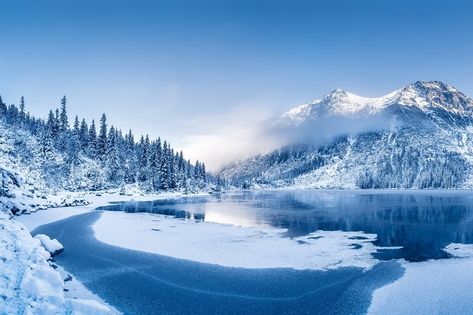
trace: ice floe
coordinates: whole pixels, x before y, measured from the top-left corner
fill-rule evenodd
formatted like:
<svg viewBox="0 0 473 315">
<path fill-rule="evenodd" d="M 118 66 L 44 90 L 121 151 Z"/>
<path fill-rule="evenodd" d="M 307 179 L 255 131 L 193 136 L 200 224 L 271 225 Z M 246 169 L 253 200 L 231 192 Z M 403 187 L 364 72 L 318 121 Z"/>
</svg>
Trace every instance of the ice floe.
<svg viewBox="0 0 473 315">
<path fill-rule="evenodd" d="M 463 244 L 451 243 L 443 249 L 456 258 L 448 259 L 430 260 L 422 262 L 405 262 L 401 263 L 405 269 L 405 274 L 398 280 L 388 285 L 378 289 L 374 293 L 368 314 L 397 314 L 402 315 L 417 314 L 471 314 L 473 309 L 473 292 L 472 288 L 473 278 L 473 244 Z"/>
<path fill-rule="evenodd" d="M 345 267 L 354 267 L 369 269 L 378 262 L 372 255 L 379 248 L 372 243 L 376 240 L 376 235 L 359 232 L 327 231 L 317 231 L 301 237 L 291 238 L 285 236 L 286 230 L 282 229 L 262 227 L 242 227 L 230 225 L 177 219 L 168 216 L 146 213 L 131 214 L 122 212 L 104 211 L 101 217 L 93 226 L 96 238 L 101 241 L 116 246 L 184 259 L 232 267 L 253 268 L 286 268 L 324 270 Z"/>
</svg>

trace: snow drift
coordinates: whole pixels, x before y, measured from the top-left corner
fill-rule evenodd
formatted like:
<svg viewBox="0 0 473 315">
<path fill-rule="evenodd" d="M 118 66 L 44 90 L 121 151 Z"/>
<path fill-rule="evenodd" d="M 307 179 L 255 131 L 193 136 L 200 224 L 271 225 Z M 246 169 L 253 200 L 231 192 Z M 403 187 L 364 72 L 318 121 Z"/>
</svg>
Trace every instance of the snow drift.
<svg viewBox="0 0 473 315">
<path fill-rule="evenodd" d="M 0 314 L 99 314 L 114 314 L 110 308 L 93 300 L 74 299 L 64 298 L 64 281 L 59 272 L 53 269 L 49 262 L 50 255 L 41 244 L 40 240 L 31 237 L 26 228 L 17 222 L 10 220 L 5 213 L 0 212 L 0 297 L 2 301 L 0 305 Z M 47 247 L 53 246 L 50 250 L 57 249 L 58 243 L 50 242 L 48 237 Z M 47 240 L 43 236 L 39 239 Z"/>
</svg>

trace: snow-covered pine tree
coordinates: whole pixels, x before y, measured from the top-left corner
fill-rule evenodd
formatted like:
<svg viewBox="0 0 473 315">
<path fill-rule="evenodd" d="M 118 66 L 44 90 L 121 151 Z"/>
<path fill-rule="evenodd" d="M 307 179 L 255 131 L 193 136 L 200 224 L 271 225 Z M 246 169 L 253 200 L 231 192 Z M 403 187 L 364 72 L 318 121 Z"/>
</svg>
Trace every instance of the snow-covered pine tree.
<svg viewBox="0 0 473 315">
<path fill-rule="evenodd" d="M 66 104 L 67 100 L 66 101 L 66 96 L 62 96 L 64 97 L 61 100 L 61 111 L 59 117 L 59 132 L 63 132 L 62 133 L 66 132 L 69 128 L 68 117 L 66 108 Z"/>
<path fill-rule="evenodd" d="M 87 152 L 88 148 L 88 126 L 86 121 L 85 120 L 83 118 L 80 124 L 78 135 L 80 147 L 81 149 L 84 153 Z"/>
<path fill-rule="evenodd" d="M 19 117 L 20 123 L 23 127 L 26 118 L 25 109 L 25 101 L 24 96 L 21 96 L 19 108 Z"/>
<path fill-rule="evenodd" d="M 106 164 L 107 179 L 109 183 L 112 187 L 116 187 L 123 182 L 123 171 L 121 167 L 120 160 L 119 151 L 118 136 L 115 128 L 111 125 L 108 135 L 108 142 L 106 148 L 107 152 L 106 153 L 105 166 Z"/>
<path fill-rule="evenodd" d="M 80 125 L 78 116 L 76 114 L 74 121 L 73 128 L 72 132 L 77 136 L 79 136 L 80 129 Z"/>
<path fill-rule="evenodd" d="M 124 161 L 125 171 L 124 177 L 125 183 L 131 184 L 137 182 L 137 160 L 135 150 L 135 146 L 134 135 L 130 129 L 125 139 L 125 154 L 124 152 L 125 157 Z"/>
<path fill-rule="evenodd" d="M 100 120 L 100 129 L 99 134 L 97 140 L 97 156 L 100 161 L 104 162 L 106 157 L 107 149 L 107 121 L 105 113 L 103 113 Z"/>
<path fill-rule="evenodd" d="M 177 179 L 175 166 L 175 162 L 173 149 L 169 146 L 167 155 L 168 161 L 168 169 L 169 167 L 168 176 L 168 187 L 171 189 L 175 189 L 177 186 Z"/>
<path fill-rule="evenodd" d="M 166 190 L 169 188 L 168 184 L 169 172 L 169 168 L 168 161 L 167 157 L 168 145 L 166 141 L 163 142 L 162 151 L 160 164 L 159 177 L 159 181 L 160 181 L 159 185 L 159 189 L 162 190 Z"/>
<path fill-rule="evenodd" d="M 5 119 L 7 112 L 7 107 L 5 103 L 4 103 L 2 98 L 0 94 L 0 119 Z"/>
<path fill-rule="evenodd" d="M 140 139 L 139 154 L 139 158 L 138 156 L 139 161 L 138 172 L 138 180 L 139 184 L 144 184 L 148 179 L 148 175 L 149 171 L 148 167 L 149 157 L 149 147 L 150 145 L 148 136 L 144 137 L 143 135 Z"/>
<path fill-rule="evenodd" d="M 87 152 L 86 152 L 89 157 L 93 159 L 96 159 L 98 154 L 97 151 L 97 134 L 96 129 L 95 122 L 93 119 L 88 132 L 87 143 Z"/>
</svg>

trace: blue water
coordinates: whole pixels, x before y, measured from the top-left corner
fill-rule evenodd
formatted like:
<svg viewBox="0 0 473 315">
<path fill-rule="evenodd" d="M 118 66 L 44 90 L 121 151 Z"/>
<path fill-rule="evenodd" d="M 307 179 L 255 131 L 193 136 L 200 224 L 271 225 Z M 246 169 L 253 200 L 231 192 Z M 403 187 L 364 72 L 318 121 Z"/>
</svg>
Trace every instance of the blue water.
<svg viewBox="0 0 473 315">
<path fill-rule="evenodd" d="M 372 292 L 377 288 L 381 287 L 401 277 L 404 271 L 398 263 L 392 262 L 381 263 L 368 272 L 353 268 L 346 268 L 325 272 L 319 271 L 283 269 L 252 269 L 232 268 L 200 263 L 115 247 L 96 241 L 91 225 L 102 215 L 98 211 L 75 216 L 39 227 L 32 234 L 44 233 L 59 240 L 65 246 L 65 251 L 56 257 L 57 263 L 73 274 L 90 290 L 125 314 L 298 314 L 363 314 L 368 309 Z"/>
<path fill-rule="evenodd" d="M 317 230 L 327 230 L 360 231 L 378 234 L 378 240 L 375 244 L 381 246 L 402 246 L 399 250 L 380 251 L 375 257 L 386 260 L 397 258 L 403 258 L 409 261 L 419 261 L 450 257 L 442 249 L 450 243 L 473 243 L 473 194 L 469 192 L 445 191 L 392 192 L 380 191 L 270 191 L 224 194 L 218 196 L 162 200 L 147 202 L 134 202 L 118 203 L 100 208 L 106 210 L 117 210 L 131 212 L 149 212 L 196 220 L 226 223 L 249 226 L 269 226 L 288 229 L 287 237 L 304 235 Z"/>
<path fill-rule="evenodd" d="M 473 243 L 473 196 L 463 192 L 395 192 L 273 191 L 223 194 L 219 196 L 179 198 L 149 202 L 132 202 L 110 204 L 98 211 L 75 216 L 39 227 L 32 233 L 44 233 L 59 240 L 65 247 L 65 252 L 57 257 L 58 263 L 72 273 L 92 291 L 126 314 L 363 314 L 369 308 L 372 291 L 400 278 L 405 270 L 393 258 L 402 257 L 415 262 L 431 258 L 449 258 L 441 249 L 452 242 Z M 252 269 L 232 268 L 189 261 L 110 246 L 95 240 L 91 226 L 105 210 L 160 213 L 190 220 L 229 223 L 244 226 L 271 226 L 288 229 L 286 237 L 300 236 L 319 229 L 330 230 L 361 231 L 378 234 L 377 246 L 404 246 L 401 250 L 380 252 L 377 257 L 385 260 L 367 272 L 354 268 L 342 268 L 331 271 L 304 271 L 288 269 Z"/>
</svg>

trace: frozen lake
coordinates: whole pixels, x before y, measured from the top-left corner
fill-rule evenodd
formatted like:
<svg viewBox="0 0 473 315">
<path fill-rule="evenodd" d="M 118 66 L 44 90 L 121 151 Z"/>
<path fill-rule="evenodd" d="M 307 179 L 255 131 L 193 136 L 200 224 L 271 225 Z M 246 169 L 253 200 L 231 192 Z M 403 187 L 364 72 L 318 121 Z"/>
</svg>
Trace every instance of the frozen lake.
<svg viewBox="0 0 473 315">
<path fill-rule="evenodd" d="M 375 244 L 383 247 L 402 246 L 399 250 L 382 251 L 374 256 L 380 259 L 404 258 L 409 261 L 423 261 L 429 259 L 446 258 L 450 256 L 441 249 L 451 243 L 473 243 L 473 196 L 472 192 L 452 191 L 313 191 L 302 190 L 298 191 L 263 191 L 223 194 L 219 196 L 196 197 L 140 202 L 123 202 L 99 208 L 105 210 L 113 210 L 131 212 L 146 212 L 169 215 L 179 218 L 249 227 L 267 226 L 288 229 L 287 237 L 306 235 L 316 230 L 337 231 L 360 231 L 377 234 L 378 238 Z"/>
<path fill-rule="evenodd" d="M 410 261 L 425 261 L 429 259 L 450 257 L 442 249 L 450 243 L 473 243 L 473 196 L 468 192 L 442 192 L 330 191 L 259 191 L 254 192 L 229 193 L 218 196 L 177 198 L 143 202 L 133 201 L 116 203 L 101 207 L 96 211 L 75 216 L 38 227 L 33 233 L 43 233 L 59 240 L 65 247 L 65 252 L 57 257 L 58 263 L 73 274 L 89 289 L 126 314 L 365 314 L 371 305 L 373 292 L 403 278 L 406 270 L 396 258 L 404 258 Z M 368 270 L 352 267 L 343 267 L 332 270 L 298 270 L 290 268 L 267 268 L 255 269 L 228 267 L 182 259 L 105 244 L 96 239 L 92 227 L 107 210 L 134 213 L 148 212 L 175 217 L 177 222 L 191 221 L 230 224 L 243 227 L 280 228 L 288 230 L 282 237 L 290 239 L 300 237 L 318 230 L 335 231 L 361 231 L 367 234 L 378 234 L 377 246 L 403 246 L 399 249 L 385 250 L 374 254 L 381 262 Z M 381 303 L 395 291 L 397 287 L 390 287 L 389 291 L 379 293 Z M 430 292 L 433 306 L 437 305 L 438 296 Z M 405 305 L 394 300 L 386 308 L 393 310 L 392 306 Z M 382 307 L 376 307 L 373 313 L 385 313 Z M 123 230 L 111 230 L 122 237 Z M 441 271 L 448 268 L 437 264 Z M 439 289 L 440 296 L 446 298 L 445 294 Z M 450 313 L 448 302 L 445 313 Z M 157 239 L 162 231 L 156 231 Z M 453 274 L 460 274 L 455 268 Z M 469 302 L 469 296 L 462 301 Z M 154 224 L 162 224 L 158 219 Z M 398 313 L 406 313 L 402 308 Z"/>
</svg>

